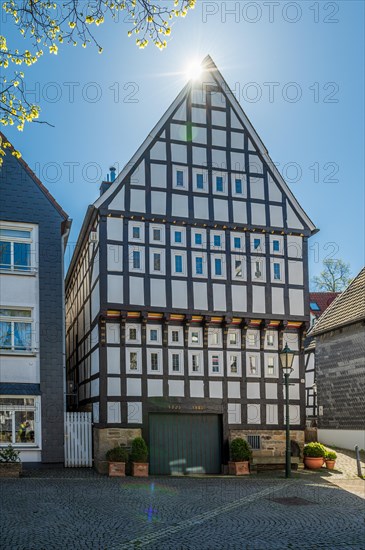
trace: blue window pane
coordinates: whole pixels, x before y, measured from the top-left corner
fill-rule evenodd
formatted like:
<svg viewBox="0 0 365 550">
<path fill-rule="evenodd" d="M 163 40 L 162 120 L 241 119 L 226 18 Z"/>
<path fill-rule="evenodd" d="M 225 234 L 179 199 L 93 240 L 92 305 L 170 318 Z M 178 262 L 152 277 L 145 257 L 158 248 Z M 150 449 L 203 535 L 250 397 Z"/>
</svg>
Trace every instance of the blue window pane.
<svg viewBox="0 0 365 550">
<path fill-rule="evenodd" d="M 202 174 L 197 174 L 196 177 L 196 185 L 197 189 L 204 189 L 204 185 L 203 176 Z"/>
<path fill-rule="evenodd" d="M 273 243 L 273 250 L 277 252 L 281 251 L 280 250 L 280 242 L 278 240 L 274 240 Z"/>
<path fill-rule="evenodd" d="M 150 334 L 150 340 L 153 341 L 157 341 L 158 339 L 158 333 L 156 329 L 151 329 Z"/>
<path fill-rule="evenodd" d="M 10 269 L 11 263 L 11 246 L 10 242 L 0 242 L 0 268 L 3 269 Z"/>
<path fill-rule="evenodd" d="M 30 244 L 22 243 L 14 243 L 14 266 L 18 269 L 25 270 L 29 270 L 30 266 Z"/>
<path fill-rule="evenodd" d="M 180 187 L 183 187 L 184 185 L 184 172 L 179 170 L 176 173 L 176 185 Z"/>
<path fill-rule="evenodd" d="M 201 275 L 199 274 L 203 274 L 203 258 L 197 257 L 196 260 L 196 274 Z"/>
<path fill-rule="evenodd" d="M 133 268 L 136 269 L 140 269 L 141 265 L 140 258 L 140 252 L 138 251 L 133 251 Z"/>
<path fill-rule="evenodd" d="M 310 309 L 314 310 L 315 311 L 320 311 L 320 308 L 316 302 L 310 302 Z"/>
<path fill-rule="evenodd" d="M 15 322 L 14 325 L 14 347 L 19 350 L 27 350 L 31 349 L 31 323 L 19 323 Z"/>
<path fill-rule="evenodd" d="M 175 241 L 175 243 L 182 243 L 182 232 L 180 231 L 175 231 L 174 235 Z"/>
<path fill-rule="evenodd" d="M 234 237 L 234 248 L 239 249 L 241 248 L 241 238 L 239 237 Z"/>
<path fill-rule="evenodd" d="M 242 180 L 240 179 L 236 179 L 235 182 L 235 190 L 236 194 L 242 194 Z"/>
<path fill-rule="evenodd" d="M 140 237 L 140 228 L 138 227 L 133 227 L 132 234 L 134 239 L 139 239 Z"/>
<path fill-rule="evenodd" d="M 225 191 L 224 190 L 223 183 L 223 177 L 216 177 L 216 191 L 221 192 Z"/>
<path fill-rule="evenodd" d="M 221 237 L 218 235 L 214 235 L 213 241 L 214 245 L 214 246 L 218 247 L 221 246 Z"/>
<path fill-rule="evenodd" d="M 175 272 L 178 273 L 182 273 L 183 271 L 182 256 L 175 256 Z"/>
<path fill-rule="evenodd" d="M 195 244 L 197 245 L 201 245 L 202 243 L 202 234 L 198 233 L 196 233 L 195 236 Z"/>
<path fill-rule="evenodd" d="M 1 323 L 0 321 L 0 348 L 11 348 L 11 323 L 2 321 Z"/>
<path fill-rule="evenodd" d="M 274 279 L 278 280 L 279 279 L 281 278 L 280 272 L 281 274 L 280 265 L 281 264 L 275 263 L 274 264 Z"/>
<path fill-rule="evenodd" d="M 30 238 L 31 236 L 31 232 L 29 231 L 14 230 L 6 229 L 0 229 L 0 236 L 2 237 L 7 236 L 5 237 L 18 238 Z"/>
<path fill-rule="evenodd" d="M 255 250 L 259 248 L 260 248 L 261 242 L 261 240 L 257 238 L 255 238 L 254 241 L 254 248 Z"/>
<path fill-rule="evenodd" d="M 215 261 L 215 274 L 218 275 L 222 275 L 222 260 L 216 258 Z"/>
</svg>

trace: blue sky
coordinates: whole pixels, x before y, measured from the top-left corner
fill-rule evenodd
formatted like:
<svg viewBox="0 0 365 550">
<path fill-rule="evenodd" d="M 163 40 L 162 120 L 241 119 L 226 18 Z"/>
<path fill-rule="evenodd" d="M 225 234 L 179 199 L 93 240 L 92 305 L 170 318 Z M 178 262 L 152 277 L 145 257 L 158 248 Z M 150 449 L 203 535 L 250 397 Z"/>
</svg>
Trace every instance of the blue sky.
<svg viewBox="0 0 365 550">
<path fill-rule="evenodd" d="M 168 48 L 162 52 L 152 46 L 140 51 L 134 44 L 134 39 L 127 37 L 128 23 L 107 21 L 94 31 L 105 52 L 101 55 L 91 46 L 86 49 L 64 45 L 57 56 L 46 55 L 27 72 L 30 100 L 40 102 L 43 118 L 56 127 L 32 124 L 21 134 L 14 129 L 7 130 L 7 135 L 73 220 L 70 248 L 76 241 L 87 206 L 97 198 L 101 179 L 105 177 L 111 163 L 121 167 L 127 162 L 174 99 L 186 82 L 185 70 L 191 61 L 211 55 L 230 85 L 300 203 L 320 230 L 310 241 L 310 276 L 320 272 L 323 259 L 327 257 L 341 258 L 350 264 L 354 275 L 364 266 L 364 6 L 362 1 L 330 2 L 223 2 L 198 0 L 198 6 L 184 19 L 176 19 Z M 11 43 L 16 36 L 5 23 L 2 32 L 9 33 Z"/>
</svg>

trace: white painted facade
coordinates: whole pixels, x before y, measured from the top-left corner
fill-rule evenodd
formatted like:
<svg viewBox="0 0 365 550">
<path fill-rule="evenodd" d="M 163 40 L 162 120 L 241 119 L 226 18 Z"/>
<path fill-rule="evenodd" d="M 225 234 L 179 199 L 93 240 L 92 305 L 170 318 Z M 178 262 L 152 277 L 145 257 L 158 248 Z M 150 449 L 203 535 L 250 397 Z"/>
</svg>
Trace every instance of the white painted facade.
<svg viewBox="0 0 365 550">
<path fill-rule="evenodd" d="M 359 449 L 365 450 L 365 430 L 351 430 L 329 429 L 324 429 L 318 428 L 318 440 L 322 443 L 330 447 L 332 446 L 353 451 L 356 445 L 358 445 Z"/>
</svg>

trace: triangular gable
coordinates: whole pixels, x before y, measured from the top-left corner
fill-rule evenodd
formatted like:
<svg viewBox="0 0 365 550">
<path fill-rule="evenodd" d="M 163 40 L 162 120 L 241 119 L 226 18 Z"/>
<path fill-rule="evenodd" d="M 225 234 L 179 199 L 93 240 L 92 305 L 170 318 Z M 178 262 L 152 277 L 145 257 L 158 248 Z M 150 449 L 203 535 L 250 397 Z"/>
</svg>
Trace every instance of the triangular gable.
<svg viewBox="0 0 365 550">
<path fill-rule="evenodd" d="M 175 162 L 189 165 L 183 141 L 192 141 L 195 145 L 204 144 L 208 147 L 205 126 L 207 116 L 211 116 L 214 127 L 210 148 L 212 152 L 211 165 L 228 169 L 225 165 L 225 153 L 218 149 L 224 142 L 228 125 L 230 130 L 230 144 L 233 150 L 230 157 L 232 172 L 240 173 L 244 179 L 248 172 L 250 179 L 250 198 L 259 201 L 267 197 L 269 204 L 270 226 L 280 228 L 285 227 L 290 230 L 315 232 L 316 228 L 297 201 L 269 156 L 265 146 L 209 55 L 203 62 L 204 74 L 200 82 L 190 82 L 186 85 L 141 146 L 110 187 L 94 204 L 95 208 L 105 204 L 112 210 L 126 210 L 137 213 L 146 211 L 146 196 L 142 189 L 145 185 L 146 169 L 150 170 L 155 186 L 165 190 L 167 186 L 166 166 Z M 255 203 L 251 208 L 251 225 L 269 225 L 261 223 L 264 209 L 264 204 Z M 207 166 L 206 152 L 203 148 L 193 147 L 192 162 L 196 164 Z M 134 188 L 133 196 L 127 206 L 120 191 L 125 183 L 130 181 Z M 242 206 L 242 211 L 235 213 L 234 222 L 248 224 L 247 214 Z M 171 143 L 171 152 L 169 157 L 166 148 L 166 127 Z M 187 122 L 187 103 L 190 99 L 191 92 L 191 120 Z M 265 196 L 263 172 L 267 171 L 267 190 Z M 144 159 L 149 152 L 150 164 L 147 169 Z M 208 110 L 206 94 L 208 88 L 211 92 L 209 97 L 210 105 Z M 159 204 L 159 195 L 156 189 L 154 203 Z M 221 220 L 225 221 L 224 207 L 222 202 Z M 163 208 L 159 211 L 154 208 L 154 214 L 164 214 Z"/>
</svg>

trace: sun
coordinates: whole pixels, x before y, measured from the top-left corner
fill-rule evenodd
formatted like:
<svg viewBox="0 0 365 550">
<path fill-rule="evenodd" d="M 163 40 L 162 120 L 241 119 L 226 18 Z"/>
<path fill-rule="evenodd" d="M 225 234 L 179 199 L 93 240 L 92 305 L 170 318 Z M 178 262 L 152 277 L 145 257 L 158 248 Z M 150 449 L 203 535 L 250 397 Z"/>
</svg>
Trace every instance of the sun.
<svg viewBox="0 0 365 550">
<path fill-rule="evenodd" d="M 200 79 L 202 75 L 203 71 L 203 68 L 201 63 L 196 61 L 194 62 L 193 62 L 187 67 L 186 72 L 187 77 L 189 80 L 193 80 L 195 81 Z"/>
</svg>

